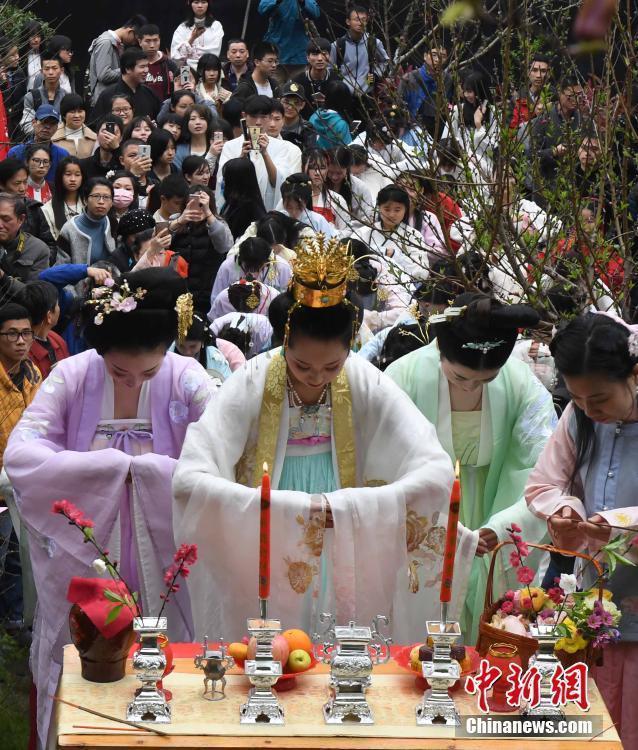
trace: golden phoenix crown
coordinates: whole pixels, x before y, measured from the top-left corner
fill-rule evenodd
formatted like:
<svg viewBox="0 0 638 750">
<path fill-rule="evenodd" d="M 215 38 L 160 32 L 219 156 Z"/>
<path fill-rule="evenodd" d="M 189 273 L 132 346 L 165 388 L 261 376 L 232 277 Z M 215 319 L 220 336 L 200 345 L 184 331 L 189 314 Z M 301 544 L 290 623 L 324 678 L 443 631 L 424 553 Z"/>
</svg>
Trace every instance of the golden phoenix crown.
<svg viewBox="0 0 638 750">
<path fill-rule="evenodd" d="M 344 243 L 335 238 L 328 239 L 321 233 L 314 237 L 302 239 L 295 249 L 296 257 L 293 263 L 293 276 L 290 289 L 296 302 L 307 307 L 330 307 L 339 304 L 346 296 L 348 282 L 357 278 L 353 257 L 348 243 Z"/>
</svg>

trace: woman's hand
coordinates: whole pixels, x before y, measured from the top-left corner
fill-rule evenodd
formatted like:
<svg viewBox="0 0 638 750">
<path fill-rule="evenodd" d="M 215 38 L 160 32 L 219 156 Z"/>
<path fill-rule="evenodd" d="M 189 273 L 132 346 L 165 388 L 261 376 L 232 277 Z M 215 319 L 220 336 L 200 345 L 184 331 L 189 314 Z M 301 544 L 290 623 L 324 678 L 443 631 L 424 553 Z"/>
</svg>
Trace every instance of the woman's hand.
<svg viewBox="0 0 638 750">
<path fill-rule="evenodd" d="M 586 535 L 589 547 L 598 547 L 608 543 L 611 535 L 611 529 L 606 526 L 599 526 L 606 523 L 605 519 L 598 514 L 594 514 L 585 522 L 581 521 L 577 527 L 580 532 Z"/>
<path fill-rule="evenodd" d="M 554 544 L 558 547 L 570 551 L 577 551 L 582 544 L 583 540 L 582 532 L 578 527 L 582 524 L 577 522 L 582 522 L 581 516 L 571 507 L 567 505 L 548 518 L 548 530 Z"/>
<path fill-rule="evenodd" d="M 474 123 L 476 128 L 478 129 L 482 127 L 484 119 L 487 106 L 484 101 L 474 112 Z"/>
<path fill-rule="evenodd" d="M 151 238 L 148 249 L 149 254 L 154 255 L 160 254 L 169 248 L 171 243 L 171 235 L 167 227 L 166 227 Z"/>
<path fill-rule="evenodd" d="M 481 556 L 493 550 L 498 543 L 498 538 L 496 534 L 492 529 L 486 528 L 482 528 L 478 530 L 479 536 L 479 540 L 475 555 L 477 556 Z"/>
<path fill-rule="evenodd" d="M 111 274 L 108 270 L 100 268 L 89 267 L 87 270 L 87 277 L 93 279 L 97 285 L 104 285 L 106 279 L 111 278 Z"/>
<path fill-rule="evenodd" d="M 212 141 L 209 149 L 209 153 L 218 159 L 222 151 L 224 145 L 224 141 Z"/>
<path fill-rule="evenodd" d="M 189 44 L 192 45 L 196 39 L 203 35 L 205 31 L 205 27 L 201 26 L 194 26 L 189 39 Z"/>
</svg>

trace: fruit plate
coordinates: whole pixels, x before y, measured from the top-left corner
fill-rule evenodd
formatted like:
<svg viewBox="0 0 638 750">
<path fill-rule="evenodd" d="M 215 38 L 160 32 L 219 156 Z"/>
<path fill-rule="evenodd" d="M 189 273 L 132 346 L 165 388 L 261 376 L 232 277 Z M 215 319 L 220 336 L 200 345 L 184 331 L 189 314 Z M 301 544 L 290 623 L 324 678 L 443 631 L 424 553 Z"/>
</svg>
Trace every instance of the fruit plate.
<svg viewBox="0 0 638 750">
<path fill-rule="evenodd" d="M 311 664 L 307 669 L 296 672 L 284 672 L 274 687 L 276 691 L 280 692 L 289 690 L 295 687 L 297 677 L 311 671 L 319 663 L 314 655 L 310 654 Z M 244 668 L 245 660 L 237 659 L 235 661 L 236 666 L 243 672 Z"/>
<path fill-rule="evenodd" d="M 413 648 L 424 644 L 412 644 L 398 649 L 393 655 L 393 659 L 398 666 L 415 676 L 416 685 L 419 690 L 425 690 L 428 686 L 427 680 L 420 674 L 413 669 L 411 665 L 410 654 Z M 475 648 L 466 646 L 466 653 L 469 657 L 470 661 L 470 668 L 462 670 L 461 677 L 451 689 L 453 691 L 460 689 L 465 684 L 465 678 L 478 670 L 481 658 Z"/>
</svg>

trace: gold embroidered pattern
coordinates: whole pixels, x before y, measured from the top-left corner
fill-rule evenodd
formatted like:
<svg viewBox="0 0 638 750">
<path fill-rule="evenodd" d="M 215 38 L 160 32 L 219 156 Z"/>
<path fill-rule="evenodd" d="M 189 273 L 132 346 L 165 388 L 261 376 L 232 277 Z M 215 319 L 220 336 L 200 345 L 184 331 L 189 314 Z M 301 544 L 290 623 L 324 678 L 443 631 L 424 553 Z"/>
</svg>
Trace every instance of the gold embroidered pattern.
<svg viewBox="0 0 638 750">
<path fill-rule="evenodd" d="M 376 487 L 387 486 L 387 482 L 384 480 L 370 479 L 364 481 L 364 486 L 373 488 Z"/>
<path fill-rule="evenodd" d="M 276 450 L 280 427 L 282 407 L 285 395 L 286 383 L 286 364 L 282 353 L 277 353 L 272 358 L 269 365 L 267 374 L 259 419 L 256 452 L 252 486 L 257 487 L 261 482 L 263 463 L 267 463 L 270 467 L 274 467 Z"/>
<path fill-rule="evenodd" d="M 320 557 L 322 553 L 325 527 L 325 513 L 319 514 L 312 514 L 307 522 L 301 514 L 296 517 L 297 523 L 303 527 L 303 537 L 301 542 L 308 550 L 311 555 L 316 557 Z"/>
<path fill-rule="evenodd" d="M 339 478 L 341 488 L 352 487 L 356 486 L 356 459 L 354 430 L 352 416 L 352 399 L 349 383 L 344 366 L 331 386 L 333 425 L 333 429 L 335 440 L 335 451 L 337 459 Z"/>
<path fill-rule="evenodd" d="M 288 568 L 287 574 L 292 590 L 299 594 L 304 594 L 309 588 L 312 583 L 313 577 L 317 574 L 318 570 L 317 566 L 304 561 L 292 561 L 287 557 L 283 559 Z"/>
<path fill-rule="evenodd" d="M 406 515 L 406 541 L 408 554 L 419 549 L 425 540 L 427 535 L 427 527 L 429 523 L 427 517 L 422 516 L 418 516 L 415 510 L 409 509 Z"/>
</svg>

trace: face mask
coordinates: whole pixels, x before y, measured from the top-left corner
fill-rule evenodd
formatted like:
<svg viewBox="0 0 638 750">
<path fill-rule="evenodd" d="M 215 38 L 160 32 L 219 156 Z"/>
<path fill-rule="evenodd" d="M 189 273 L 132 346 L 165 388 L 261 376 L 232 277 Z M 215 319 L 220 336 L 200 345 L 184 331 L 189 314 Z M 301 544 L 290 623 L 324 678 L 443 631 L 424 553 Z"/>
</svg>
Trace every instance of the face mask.
<svg viewBox="0 0 638 750">
<path fill-rule="evenodd" d="M 134 195 L 133 191 L 127 189 L 119 188 L 114 188 L 114 194 L 113 203 L 116 208 L 126 208 L 131 205 L 134 199 Z"/>
</svg>

